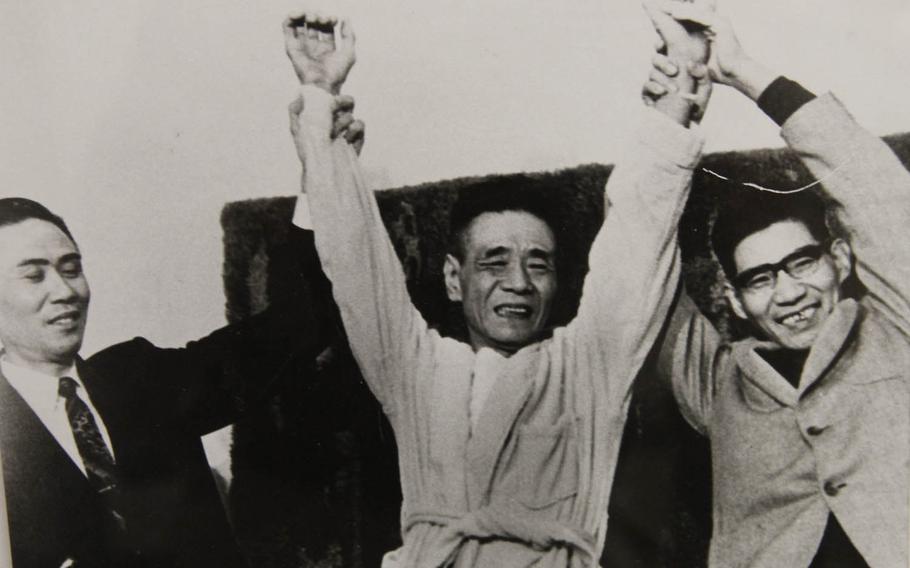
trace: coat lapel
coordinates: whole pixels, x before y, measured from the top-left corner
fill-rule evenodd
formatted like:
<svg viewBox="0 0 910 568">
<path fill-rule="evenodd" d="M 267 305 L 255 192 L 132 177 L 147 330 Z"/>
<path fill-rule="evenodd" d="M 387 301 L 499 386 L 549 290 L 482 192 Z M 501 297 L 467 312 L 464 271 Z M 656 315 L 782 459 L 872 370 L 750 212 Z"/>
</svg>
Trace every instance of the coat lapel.
<svg viewBox="0 0 910 568">
<path fill-rule="evenodd" d="M 120 460 L 123 456 L 124 431 L 123 424 L 118 419 L 117 395 L 112 390 L 113 383 L 104 379 L 92 365 L 79 358 L 76 362 L 78 373 L 87 391 L 92 403 L 99 415 L 110 438 L 115 461 L 119 464 Z"/>
<path fill-rule="evenodd" d="M 34 412 L 0 372 L 0 430 L 3 440 L 4 472 L 13 475 L 32 475 L 27 471 L 33 468 L 39 471 L 55 471 L 63 478 L 85 482 L 85 477 Z"/>
<path fill-rule="evenodd" d="M 801 396 L 826 373 L 839 354 L 858 320 L 859 307 L 855 300 L 848 299 L 840 302 L 834 309 L 814 342 L 802 371 L 798 390 L 788 383 L 757 351 L 763 349 L 772 350 L 780 348 L 773 343 L 752 339 L 745 340 L 735 345 L 733 354 L 748 381 L 783 405 L 794 408 Z"/>
<path fill-rule="evenodd" d="M 851 298 L 840 302 L 835 308 L 812 346 L 801 376 L 799 391 L 800 396 L 817 382 L 831 366 L 842 349 L 858 320 L 859 307 L 856 301 Z"/>
<path fill-rule="evenodd" d="M 775 400 L 780 404 L 789 407 L 796 406 L 798 399 L 796 389 L 789 383 L 758 353 L 758 349 L 774 349 L 776 345 L 750 338 L 735 345 L 733 355 L 748 382 Z"/>
</svg>

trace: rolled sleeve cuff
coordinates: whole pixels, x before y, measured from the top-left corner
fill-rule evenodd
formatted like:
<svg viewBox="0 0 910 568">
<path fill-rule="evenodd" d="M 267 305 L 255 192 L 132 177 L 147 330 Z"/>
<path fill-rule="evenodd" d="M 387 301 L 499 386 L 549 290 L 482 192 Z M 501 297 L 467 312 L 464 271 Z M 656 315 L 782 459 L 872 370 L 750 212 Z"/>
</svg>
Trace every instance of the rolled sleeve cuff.
<svg viewBox="0 0 910 568">
<path fill-rule="evenodd" d="M 780 126 L 781 126 L 797 111 L 809 102 L 815 99 L 815 95 L 798 83 L 780 75 L 761 93 L 757 100 L 758 107 Z"/>
<path fill-rule="evenodd" d="M 312 225 L 309 202 L 308 196 L 305 193 L 297 196 L 295 207 L 292 219 L 292 223 L 299 228 L 307 230 L 312 230 Z"/>
<path fill-rule="evenodd" d="M 799 108 L 782 126 L 783 138 L 801 140 L 814 138 L 822 142 L 835 141 L 841 146 L 845 146 L 845 142 L 855 138 L 858 127 L 852 116 L 839 99 L 831 93 L 825 93 Z"/>
</svg>

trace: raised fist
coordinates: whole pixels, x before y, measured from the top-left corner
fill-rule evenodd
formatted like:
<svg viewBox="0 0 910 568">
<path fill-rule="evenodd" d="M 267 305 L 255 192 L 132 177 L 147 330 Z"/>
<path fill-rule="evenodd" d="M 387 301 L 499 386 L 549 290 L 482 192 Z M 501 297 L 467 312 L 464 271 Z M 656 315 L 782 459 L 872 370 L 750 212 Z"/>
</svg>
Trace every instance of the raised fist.
<svg viewBox="0 0 910 568">
<path fill-rule="evenodd" d="M 350 24 L 346 21 L 339 22 L 337 18 L 312 12 L 300 12 L 289 15 L 283 24 L 286 50 L 301 84 L 315 85 L 337 95 L 355 61 L 355 37 Z"/>
</svg>

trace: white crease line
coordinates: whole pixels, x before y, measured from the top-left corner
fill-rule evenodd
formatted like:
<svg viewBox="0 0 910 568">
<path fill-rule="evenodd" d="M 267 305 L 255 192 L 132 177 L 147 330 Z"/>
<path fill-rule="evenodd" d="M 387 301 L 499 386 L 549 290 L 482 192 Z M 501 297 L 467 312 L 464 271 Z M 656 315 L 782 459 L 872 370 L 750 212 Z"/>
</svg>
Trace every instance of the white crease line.
<svg viewBox="0 0 910 568">
<path fill-rule="evenodd" d="M 798 188 L 789 190 L 781 190 L 765 187 L 753 182 L 736 182 L 727 177 L 720 174 L 707 168 L 701 167 L 702 171 L 714 176 L 719 179 L 733 183 L 738 183 L 741 185 L 762 191 L 783 195 L 797 193 L 803 191 L 820 184 L 826 179 L 836 173 L 840 168 L 850 162 L 848 161 L 834 168 L 823 178 L 818 179 L 808 184 Z"/>
</svg>

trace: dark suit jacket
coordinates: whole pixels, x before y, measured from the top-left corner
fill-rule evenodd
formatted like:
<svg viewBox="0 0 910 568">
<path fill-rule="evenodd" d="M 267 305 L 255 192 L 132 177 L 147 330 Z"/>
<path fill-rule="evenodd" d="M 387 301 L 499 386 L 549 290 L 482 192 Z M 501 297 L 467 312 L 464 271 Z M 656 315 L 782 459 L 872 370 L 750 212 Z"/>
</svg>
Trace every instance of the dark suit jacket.
<svg viewBox="0 0 910 568">
<path fill-rule="evenodd" d="M 241 324 L 226 327 L 181 349 L 161 349 L 140 338 L 110 347 L 78 364 L 80 376 L 109 433 L 119 471 L 121 494 L 118 509 L 126 519 L 126 531 L 121 530 L 83 475 L 4 377 L 0 377 L 0 437 L 14 568 L 57 568 L 68 558 L 74 559 L 77 567 L 139 566 L 231 567 L 244 565 L 227 521 L 199 437 L 235 421 L 247 406 L 264 401 L 273 386 L 284 380 L 305 380 L 320 349 L 319 330 L 310 314 L 272 309 Z"/>
</svg>

